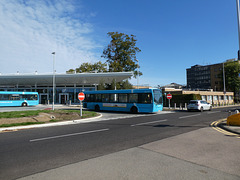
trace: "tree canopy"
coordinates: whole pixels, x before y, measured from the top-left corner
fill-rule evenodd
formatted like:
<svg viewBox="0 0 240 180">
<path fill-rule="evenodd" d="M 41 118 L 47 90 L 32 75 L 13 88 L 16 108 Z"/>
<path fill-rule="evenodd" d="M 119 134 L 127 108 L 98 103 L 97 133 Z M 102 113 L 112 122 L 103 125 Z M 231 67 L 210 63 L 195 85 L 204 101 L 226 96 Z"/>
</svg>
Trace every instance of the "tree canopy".
<svg viewBox="0 0 240 180">
<path fill-rule="evenodd" d="M 226 77 L 225 83 L 226 81 L 226 90 L 235 92 L 235 94 L 238 93 L 240 86 L 240 78 L 239 80 L 240 66 L 239 61 L 229 61 L 231 62 L 224 63 L 225 79 Z"/>
<path fill-rule="evenodd" d="M 136 40 L 134 35 L 130 35 L 130 36 L 123 33 L 113 32 L 109 32 L 108 34 L 111 38 L 111 40 L 109 44 L 103 51 L 102 57 L 107 59 L 107 63 L 109 64 L 109 71 L 115 72 L 119 72 L 126 71 L 124 72 L 133 71 L 134 73 L 134 77 L 136 77 L 138 73 L 137 68 L 139 68 L 137 63 L 136 54 L 137 52 L 141 52 L 141 50 L 137 47 L 136 46 Z M 142 75 L 142 72 L 139 72 L 139 75 Z"/>
<path fill-rule="evenodd" d="M 107 35 L 111 37 L 111 40 L 109 44 L 103 51 L 102 57 L 106 59 L 106 60 L 105 64 L 100 61 L 93 64 L 91 63 L 82 63 L 78 68 L 74 69 L 70 69 L 65 73 L 71 74 L 75 73 L 92 72 L 127 72 L 132 71 L 134 72 L 134 76 L 136 79 L 137 75 L 142 75 L 142 72 L 138 71 L 139 66 L 138 61 L 135 54 L 142 51 L 136 46 L 136 41 L 137 43 L 136 37 L 133 35 L 128 35 L 123 33 L 113 32 L 109 32 Z M 98 85 L 98 89 L 115 89 L 115 87 L 118 89 L 132 89 L 132 84 L 127 80 L 124 81 L 116 83 L 115 81 L 110 84 L 104 84 L 104 82 L 102 82 Z M 109 67 L 107 70 L 107 63 Z"/>
<path fill-rule="evenodd" d="M 75 73 L 91 72 L 95 72 L 93 71 L 100 72 L 107 72 L 107 64 L 105 63 L 103 63 L 100 61 L 93 64 L 89 63 L 82 63 L 79 67 L 74 70 L 75 69 L 70 69 L 67 71 L 65 72 L 69 74 L 77 72 Z"/>
</svg>

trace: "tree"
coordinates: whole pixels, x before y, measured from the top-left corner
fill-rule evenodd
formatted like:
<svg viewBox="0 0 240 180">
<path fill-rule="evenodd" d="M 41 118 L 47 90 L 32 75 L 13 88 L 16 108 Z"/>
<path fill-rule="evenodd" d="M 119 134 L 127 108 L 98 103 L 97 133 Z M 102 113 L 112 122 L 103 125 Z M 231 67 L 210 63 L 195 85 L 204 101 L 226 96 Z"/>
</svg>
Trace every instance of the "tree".
<svg viewBox="0 0 240 180">
<path fill-rule="evenodd" d="M 93 64 L 89 63 L 82 63 L 79 67 L 74 70 L 75 69 L 70 69 L 67 71 L 65 72 L 69 74 L 76 72 L 75 71 L 77 72 L 75 73 L 91 72 L 95 71 L 98 72 L 107 72 L 107 67 L 106 69 L 107 64 L 105 63 L 103 63 L 100 61 Z"/>
<path fill-rule="evenodd" d="M 93 71 L 92 64 L 90 63 L 82 63 L 79 68 L 76 68 L 76 73 L 89 72 Z"/>
<path fill-rule="evenodd" d="M 110 84 L 107 84 L 106 82 L 106 90 L 115 90 L 115 87 L 117 89 L 121 89 L 120 86 L 120 82 L 116 82 L 114 78 Z"/>
<path fill-rule="evenodd" d="M 136 70 L 138 68 L 138 64 L 134 61 L 136 61 L 136 53 L 142 51 L 137 47 L 136 46 L 136 40 L 134 35 L 130 35 L 130 36 L 123 33 L 113 32 L 109 32 L 108 34 L 112 39 L 107 47 L 103 51 L 102 57 L 106 58 L 109 65 L 109 71 L 116 72 L 121 72 L 126 71 L 124 72 L 133 71 L 134 75 L 135 79 L 138 73 Z M 139 72 L 139 75 L 142 75 L 142 72 Z"/>
<path fill-rule="evenodd" d="M 121 89 L 132 89 L 133 87 L 131 83 L 127 80 L 125 82 L 124 80 L 121 84 Z"/>
<path fill-rule="evenodd" d="M 107 64 L 106 63 L 102 63 L 101 61 L 98 62 L 93 64 L 92 67 L 93 71 L 102 72 L 107 72 Z"/>
<path fill-rule="evenodd" d="M 105 84 L 103 80 L 101 80 L 97 87 L 97 90 L 106 90 Z"/>
<path fill-rule="evenodd" d="M 117 90 L 122 89 L 132 89 L 133 87 L 131 83 L 127 80 L 121 82 L 117 82 L 114 80 L 109 84 L 104 84 L 106 85 L 106 89 L 109 90 L 115 90 L 115 87 Z"/>
<path fill-rule="evenodd" d="M 74 74 L 75 72 L 75 70 L 73 69 L 69 69 L 69 70 L 65 72 L 68 74 Z"/>
<path fill-rule="evenodd" d="M 239 61 L 229 61 L 231 62 L 224 63 L 225 78 L 227 79 L 225 79 L 226 85 L 226 90 L 228 91 L 232 91 L 236 94 L 238 94 L 240 86 L 240 81 L 239 77 L 240 71 L 240 66 Z"/>
</svg>

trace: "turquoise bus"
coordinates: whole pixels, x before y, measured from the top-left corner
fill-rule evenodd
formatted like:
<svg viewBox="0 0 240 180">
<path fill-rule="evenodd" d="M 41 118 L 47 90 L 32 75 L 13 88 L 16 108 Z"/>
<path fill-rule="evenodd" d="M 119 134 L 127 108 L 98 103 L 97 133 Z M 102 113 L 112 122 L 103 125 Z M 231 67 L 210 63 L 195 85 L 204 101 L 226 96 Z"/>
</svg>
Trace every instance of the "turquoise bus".
<svg viewBox="0 0 240 180">
<path fill-rule="evenodd" d="M 7 106 L 34 106 L 39 104 L 39 97 L 37 92 L 23 92 L 5 91 L 0 91 L 0 107 Z"/>
<path fill-rule="evenodd" d="M 103 110 L 106 111 L 121 111 L 135 113 L 151 113 L 155 112 L 162 111 L 163 107 L 162 96 L 162 91 L 159 89 L 130 89 L 128 90 L 108 90 L 94 91 L 90 91 L 84 92 L 85 96 L 85 99 L 83 103 L 84 108 L 97 111 Z"/>
</svg>

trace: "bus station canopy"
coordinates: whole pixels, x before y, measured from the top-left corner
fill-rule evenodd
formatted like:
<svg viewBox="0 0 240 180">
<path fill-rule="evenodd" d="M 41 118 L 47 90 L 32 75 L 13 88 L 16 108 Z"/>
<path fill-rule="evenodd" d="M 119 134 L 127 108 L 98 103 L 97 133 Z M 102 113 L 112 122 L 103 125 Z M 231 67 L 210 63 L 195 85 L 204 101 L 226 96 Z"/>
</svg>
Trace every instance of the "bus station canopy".
<svg viewBox="0 0 240 180">
<path fill-rule="evenodd" d="M 126 79 L 130 78 L 133 74 L 133 72 L 109 72 L 107 73 L 87 73 L 65 74 L 55 74 L 55 82 L 57 86 L 65 86 L 82 85 L 91 85 L 100 84 L 101 82 L 106 83 L 111 83 L 114 81 L 119 82 Z M 0 86 L 10 86 L 14 85 L 23 86 L 52 86 L 53 82 L 53 74 L 21 74 L 5 75 L 1 74 L 0 77 Z"/>
</svg>

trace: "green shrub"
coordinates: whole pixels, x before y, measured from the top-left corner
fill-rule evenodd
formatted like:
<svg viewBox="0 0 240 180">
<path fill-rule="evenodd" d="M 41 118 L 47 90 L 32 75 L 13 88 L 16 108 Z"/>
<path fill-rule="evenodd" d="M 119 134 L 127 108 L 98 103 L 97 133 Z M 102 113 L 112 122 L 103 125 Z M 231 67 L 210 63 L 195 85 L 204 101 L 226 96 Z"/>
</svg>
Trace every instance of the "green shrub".
<svg viewBox="0 0 240 180">
<path fill-rule="evenodd" d="M 188 104 L 190 100 L 202 100 L 201 97 L 201 95 L 199 94 L 172 94 L 172 99 L 170 101 L 171 107 L 174 107 L 175 102 L 176 104 L 177 105 L 175 106 L 180 107 L 181 105 L 184 106 L 186 102 Z M 164 101 L 165 99 L 164 106 L 168 106 L 168 100 L 165 96 L 164 94 L 163 97 Z"/>
</svg>

